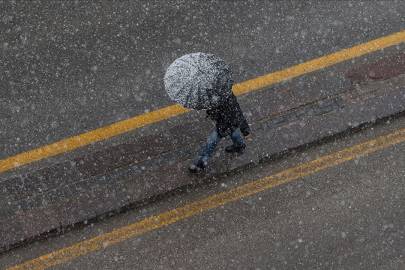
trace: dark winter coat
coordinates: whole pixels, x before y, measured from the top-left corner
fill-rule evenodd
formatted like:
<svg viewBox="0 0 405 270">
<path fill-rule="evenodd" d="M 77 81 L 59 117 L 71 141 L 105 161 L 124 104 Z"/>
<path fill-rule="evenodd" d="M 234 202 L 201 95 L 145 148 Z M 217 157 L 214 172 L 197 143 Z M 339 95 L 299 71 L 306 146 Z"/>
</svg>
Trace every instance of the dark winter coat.
<svg viewBox="0 0 405 270">
<path fill-rule="evenodd" d="M 208 117 L 209 117 L 215 122 L 218 133 L 220 137 L 225 137 L 231 134 L 239 127 L 244 137 L 250 134 L 250 129 L 236 98 L 233 92 L 224 103 L 217 107 L 206 111 Z"/>
</svg>

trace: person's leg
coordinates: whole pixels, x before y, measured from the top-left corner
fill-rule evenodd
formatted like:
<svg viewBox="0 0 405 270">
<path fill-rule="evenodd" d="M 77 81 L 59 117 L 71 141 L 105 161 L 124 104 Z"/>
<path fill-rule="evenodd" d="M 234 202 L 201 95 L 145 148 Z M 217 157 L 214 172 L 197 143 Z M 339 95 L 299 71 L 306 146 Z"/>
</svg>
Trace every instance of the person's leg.
<svg viewBox="0 0 405 270">
<path fill-rule="evenodd" d="M 237 152 L 245 148 L 245 144 L 243 138 L 240 133 L 236 130 L 230 135 L 230 136 L 233 142 L 233 145 L 227 146 L 225 150 L 228 152 Z"/>
<path fill-rule="evenodd" d="M 230 136 L 233 142 L 233 144 L 235 147 L 239 147 L 240 148 L 244 146 L 245 144 L 243 138 L 239 132 L 237 131 L 239 130 L 235 130 Z"/>
<path fill-rule="evenodd" d="M 209 157 L 211 156 L 215 149 L 217 145 L 220 140 L 220 138 L 216 129 L 212 132 L 212 133 L 207 140 L 206 144 L 199 159 L 196 164 L 201 165 L 205 165 Z"/>
</svg>

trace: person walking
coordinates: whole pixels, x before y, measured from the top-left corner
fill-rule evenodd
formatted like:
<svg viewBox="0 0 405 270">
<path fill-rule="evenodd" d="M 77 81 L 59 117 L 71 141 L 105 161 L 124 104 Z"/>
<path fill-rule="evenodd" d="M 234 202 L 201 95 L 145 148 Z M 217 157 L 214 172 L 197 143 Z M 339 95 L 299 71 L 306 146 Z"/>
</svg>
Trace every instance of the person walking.
<svg viewBox="0 0 405 270">
<path fill-rule="evenodd" d="M 203 171 L 207 164 L 207 161 L 214 151 L 220 139 L 229 136 L 231 137 L 233 144 L 224 149 L 228 152 L 238 152 L 246 148 L 244 140 L 248 139 L 250 135 L 250 129 L 236 98 L 232 91 L 233 82 L 232 73 L 225 61 L 212 54 L 198 52 L 184 55 L 178 58 L 167 68 L 164 80 L 165 90 L 171 99 L 185 108 L 200 110 L 206 110 L 207 118 L 209 117 L 215 122 L 216 127 L 209 137 L 200 157 L 196 163 L 189 166 L 189 170 L 194 173 Z M 242 135 L 237 131 L 238 127 L 241 131 Z"/>
<path fill-rule="evenodd" d="M 202 172 L 207 165 L 207 162 L 209 158 L 214 152 L 217 145 L 222 138 L 229 136 L 232 140 L 233 144 L 226 147 L 225 151 L 229 153 L 235 152 L 239 152 L 246 147 L 244 140 L 247 140 L 250 136 L 250 128 L 235 96 L 232 91 L 228 98 L 221 104 L 217 107 L 206 110 L 207 117 L 211 118 L 215 124 L 215 128 L 209 137 L 199 159 L 198 159 L 196 163 L 189 166 L 190 172 L 195 173 Z M 243 135 L 238 132 L 238 127 Z"/>
</svg>

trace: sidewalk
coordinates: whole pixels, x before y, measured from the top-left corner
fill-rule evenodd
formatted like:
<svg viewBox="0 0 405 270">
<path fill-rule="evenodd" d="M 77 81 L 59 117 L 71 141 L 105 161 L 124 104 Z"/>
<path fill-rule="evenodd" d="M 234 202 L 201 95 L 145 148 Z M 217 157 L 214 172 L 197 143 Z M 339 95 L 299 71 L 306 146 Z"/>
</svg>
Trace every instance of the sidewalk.
<svg viewBox="0 0 405 270">
<path fill-rule="evenodd" d="M 196 160 L 207 138 L 214 127 L 210 120 L 206 120 L 204 113 L 194 111 L 138 130 L 132 141 L 48 167 L 0 182 L 0 252 L 39 238 L 50 233 L 56 233 L 75 224 L 120 212 L 130 207 L 149 202 L 176 191 L 221 178 L 234 171 L 265 162 L 294 150 L 378 120 L 387 118 L 405 111 L 405 55 L 399 54 L 372 64 L 366 64 L 344 72 L 332 73 L 325 71 L 310 74 L 238 97 L 239 102 L 251 127 L 252 135 L 244 152 L 240 154 L 226 154 L 224 148 L 230 143 L 230 139 L 221 141 L 214 157 L 209 160 L 209 165 L 204 173 L 195 175 L 188 172 L 188 165 Z"/>
</svg>

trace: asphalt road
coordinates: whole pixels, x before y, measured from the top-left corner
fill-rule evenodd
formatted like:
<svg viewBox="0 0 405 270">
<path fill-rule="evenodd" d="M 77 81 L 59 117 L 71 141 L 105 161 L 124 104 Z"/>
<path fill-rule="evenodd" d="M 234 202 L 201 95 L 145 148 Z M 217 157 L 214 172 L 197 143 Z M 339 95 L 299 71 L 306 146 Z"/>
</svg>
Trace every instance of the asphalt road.
<svg viewBox="0 0 405 270">
<path fill-rule="evenodd" d="M 228 1 L 206 4 L 201 1 L 162 5 L 160 1 L 144 3 L 140 2 L 100 3 L 69 2 L 65 3 L 0 2 L 1 54 L 0 101 L 0 158 L 4 158 L 99 127 L 172 104 L 164 92 L 162 79 L 166 68 L 176 57 L 195 51 L 212 52 L 227 60 L 235 74 L 236 82 L 240 82 L 370 40 L 405 29 L 404 13 L 405 5 L 401 2 L 342 1 L 302 2 Z M 404 144 L 394 146 L 251 196 L 58 265 L 54 269 L 312 269 L 402 269 L 404 249 L 404 206 L 403 174 Z M 108 220 L 92 224 L 0 255 L 0 268 L 9 267 L 177 207 L 290 168 L 336 151 L 405 127 L 405 119 L 399 119 L 295 154 L 263 166 L 252 169 L 215 183 L 168 198 L 154 204 L 129 211 Z"/>
<path fill-rule="evenodd" d="M 405 144 L 401 143 L 304 177 L 177 222 L 55 266 L 53 269 L 403 269 L 405 244 L 404 210 L 405 206 L 404 172 Z M 129 211 L 109 219 L 69 231 L 64 234 L 0 255 L 0 268 L 5 268 L 63 248 L 192 202 L 296 166 L 358 144 L 405 128 L 405 118 L 402 117 L 328 142 L 322 145 L 304 150 L 262 166 L 250 169 L 225 179 L 162 200 L 156 203 Z"/>
<path fill-rule="evenodd" d="M 91 2 L 87 1 L 47 2 L 25 1 L 0 1 L 0 63 L 0 159 L 2 159 L 160 108 L 173 104 L 164 92 L 163 79 L 166 68 L 176 58 L 187 53 L 201 51 L 215 54 L 226 60 L 233 71 L 236 82 L 241 82 L 371 40 L 403 30 L 405 26 L 403 17 L 405 6 L 401 1 L 378 2 L 338 1 L 273 1 L 173 1 L 168 4 L 158 1 Z"/>
</svg>

